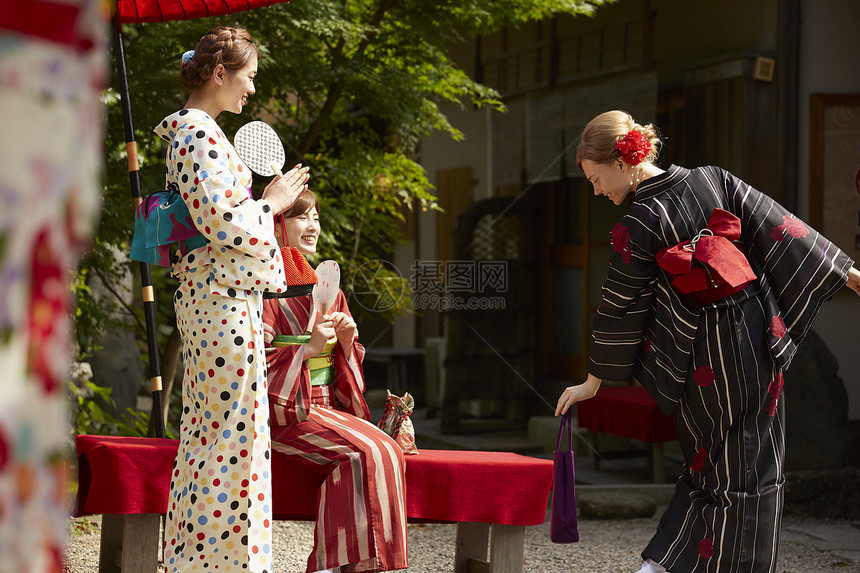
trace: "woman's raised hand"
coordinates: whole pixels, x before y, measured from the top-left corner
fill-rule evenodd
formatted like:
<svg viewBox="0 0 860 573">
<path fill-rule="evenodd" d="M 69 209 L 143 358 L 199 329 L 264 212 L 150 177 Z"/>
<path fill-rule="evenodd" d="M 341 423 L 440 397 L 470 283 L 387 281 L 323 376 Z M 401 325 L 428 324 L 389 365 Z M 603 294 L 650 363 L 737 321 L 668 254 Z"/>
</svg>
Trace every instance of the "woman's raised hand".
<svg viewBox="0 0 860 573">
<path fill-rule="evenodd" d="M 335 330 L 332 321 L 326 316 L 321 316 L 317 313 L 317 319 L 311 331 L 311 338 L 306 348 L 305 358 L 309 358 L 323 351 L 327 342 L 335 336 Z"/>
<path fill-rule="evenodd" d="M 558 401 L 555 416 L 564 415 L 572 405 L 578 402 L 594 397 L 601 384 L 602 380 L 589 374 L 585 382 L 581 384 L 568 387 L 562 393 Z"/>
<path fill-rule="evenodd" d="M 347 358 L 351 356 L 354 339 L 358 336 L 357 325 L 351 316 L 342 312 L 333 312 L 327 316 L 332 321 L 335 332 L 339 342 Z"/>
<path fill-rule="evenodd" d="M 308 188 L 307 183 L 309 176 L 309 166 L 302 167 L 301 164 L 298 164 L 282 176 L 276 176 L 263 191 L 262 196 L 272 208 L 274 216 L 289 209 L 304 190 Z"/>
</svg>

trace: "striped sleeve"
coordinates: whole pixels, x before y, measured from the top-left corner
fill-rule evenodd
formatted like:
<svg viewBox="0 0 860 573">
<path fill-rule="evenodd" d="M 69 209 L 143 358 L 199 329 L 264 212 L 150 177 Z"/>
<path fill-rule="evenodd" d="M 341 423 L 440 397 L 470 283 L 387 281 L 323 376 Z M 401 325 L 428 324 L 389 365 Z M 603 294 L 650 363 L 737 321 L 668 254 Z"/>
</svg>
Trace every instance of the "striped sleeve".
<svg viewBox="0 0 860 573">
<path fill-rule="evenodd" d="M 604 380 L 627 381 L 631 379 L 644 332 L 647 327 L 655 291 L 658 268 L 650 248 L 646 246 L 650 232 L 639 218 L 628 213 L 612 230 L 612 245 L 613 253 L 607 277 L 603 287 L 601 301 L 596 313 L 593 325 L 589 364 L 589 373 Z"/>
<path fill-rule="evenodd" d="M 808 332 L 823 303 L 830 299 L 847 281 L 847 273 L 853 264 L 852 259 L 814 229 L 769 197 L 727 172 L 726 185 L 730 199 L 742 214 L 744 234 L 742 239 L 747 247 L 751 266 L 759 277 L 763 297 L 767 310 L 771 313 L 769 340 L 772 354 L 783 368 L 787 368 L 799 344 Z"/>
</svg>

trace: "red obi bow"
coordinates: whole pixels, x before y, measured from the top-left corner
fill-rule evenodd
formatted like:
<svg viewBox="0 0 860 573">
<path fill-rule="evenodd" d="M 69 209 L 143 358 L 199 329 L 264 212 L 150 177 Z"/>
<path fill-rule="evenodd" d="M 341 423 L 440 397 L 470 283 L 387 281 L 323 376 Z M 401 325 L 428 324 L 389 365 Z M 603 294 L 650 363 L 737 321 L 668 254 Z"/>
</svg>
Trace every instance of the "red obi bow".
<svg viewBox="0 0 860 573">
<path fill-rule="evenodd" d="M 703 306 L 717 301 L 742 290 L 756 278 L 744 254 L 733 242 L 739 239 L 741 234 L 741 223 L 738 217 L 722 209 L 714 209 L 706 228 L 699 232 L 693 239 L 682 242 L 672 247 L 661 249 L 657 254 L 657 262 L 672 278 L 671 284 L 689 306 Z"/>
</svg>

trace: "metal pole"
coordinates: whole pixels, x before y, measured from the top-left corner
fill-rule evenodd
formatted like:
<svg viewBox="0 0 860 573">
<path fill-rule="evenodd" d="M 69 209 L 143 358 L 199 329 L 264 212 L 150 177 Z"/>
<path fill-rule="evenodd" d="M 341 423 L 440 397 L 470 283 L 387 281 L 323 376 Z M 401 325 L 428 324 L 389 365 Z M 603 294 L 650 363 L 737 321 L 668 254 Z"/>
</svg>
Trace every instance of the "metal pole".
<svg viewBox="0 0 860 573">
<path fill-rule="evenodd" d="M 156 325 L 154 292 L 148 263 L 140 262 L 142 294 L 146 324 L 150 365 L 152 400 L 152 415 L 157 438 L 165 438 L 165 428 L 162 403 L 162 383 Z M 120 87 L 121 103 L 124 121 L 128 165 L 133 202 L 135 211 L 142 201 L 139 167 L 133 124 L 120 22 L 115 14 L 113 20 L 115 56 Z"/>
</svg>

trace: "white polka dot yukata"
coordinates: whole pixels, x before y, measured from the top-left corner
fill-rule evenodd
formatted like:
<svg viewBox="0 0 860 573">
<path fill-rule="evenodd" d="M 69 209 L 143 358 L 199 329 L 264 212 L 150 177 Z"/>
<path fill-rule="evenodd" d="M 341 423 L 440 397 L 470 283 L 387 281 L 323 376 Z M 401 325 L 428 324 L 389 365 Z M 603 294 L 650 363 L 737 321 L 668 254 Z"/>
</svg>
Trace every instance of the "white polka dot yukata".
<svg viewBox="0 0 860 573">
<path fill-rule="evenodd" d="M 178 111 L 164 119 L 154 132 L 170 143 L 167 158 L 167 181 L 177 183 L 197 228 L 210 242 L 186 254 L 172 268 L 180 283 L 174 298 L 177 323 L 183 340 L 184 372 L 180 444 L 172 475 L 165 538 L 164 568 L 169 572 L 271 572 L 271 472 L 266 371 L 261 313 L 263 291 L 281 292 L 286 289 L 281 256 L 274 235 L 273 215 L 266 201 L 254 201 L 250 194 L 251 174 L 213 119 L 202 111 L 193 109 Z"/>
</svg>

